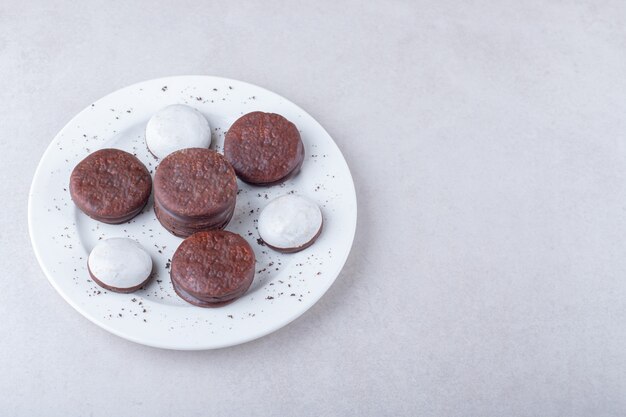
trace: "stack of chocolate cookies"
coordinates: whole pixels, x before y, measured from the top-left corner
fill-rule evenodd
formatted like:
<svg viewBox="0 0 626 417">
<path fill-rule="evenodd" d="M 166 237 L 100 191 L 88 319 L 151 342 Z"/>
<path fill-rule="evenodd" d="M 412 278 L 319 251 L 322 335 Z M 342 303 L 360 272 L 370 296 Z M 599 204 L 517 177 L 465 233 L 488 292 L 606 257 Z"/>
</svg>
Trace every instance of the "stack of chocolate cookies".
<svg viewBox="0 0 626 417">
<path fill-rule="evenodd" d="M 154 180 L 154 208 L 157 218 L 164 227 L 173 234 L 180 237 L 187 237 L 199 231 L 225 228 L 232 217 L 235 207 L 237 191 L 236 175 L 231 165 L 225 160 L 223 156 L 209 149 L 201 148 L 189 148 L 172 153 L 162 160 L 157 169 Z"/>
</svg>

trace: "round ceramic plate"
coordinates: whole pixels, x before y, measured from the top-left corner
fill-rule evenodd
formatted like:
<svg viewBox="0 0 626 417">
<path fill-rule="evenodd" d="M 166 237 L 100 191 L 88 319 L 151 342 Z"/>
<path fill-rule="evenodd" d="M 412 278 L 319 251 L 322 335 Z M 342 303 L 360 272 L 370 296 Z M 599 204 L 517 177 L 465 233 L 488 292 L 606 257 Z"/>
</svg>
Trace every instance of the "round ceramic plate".
<svg viewBox="0 0 626 417">
<path fill-rule="evenodd" d="M 328 290 L 344 265 L 352 244 L 356 226 L 356 200 L 354 186 L 347 164 L 329 134 L 306 112 L 283 97 L 259 87 L 235 80 L 206 76 L 179 76 L 146 81 L 119 90 L 91 104 L 77 115 L 59 132 L 43 155 L 34 177 L 29 198 L 29 229 L 36 256 L 49 281 L 67 302 L 88 319 L 110 332 L 132 341 L 156 347 L 175 349 L 209 349 L 235 345 L 261 337 L 284 326 L 305 312 Z M 221 153 L 225 132 L 240 115 L 256 110 L 278 113 L 295 123 L 300 130 L 306 151 L 306 157 L 299 175 L 283 184 L 270 187 L 254 187 L 240 182 L 235 214 L 227 229 L 242 235 L 254 248 L 257 260 L 254 282 L 245 295 L 227 306 L 211 309 L 195 307 L 182 301 L 174 292 L 169 277 L 170 259 L 182 240 L 168 233 L 155 218 L 151 201 L 138 217 L 120 225 L 110 225 L 91 220 L 72 204 L 68 188 L 70 173 L 77 163 L 89 154 L 101 148 L 118 148 L 133 153 L 144 162 L 152 174 L 159 161 L 148 152 L 144 139 L 144 129 L 149 118 L 162 107 L 174 103 L 184 103 L 196 108 L 206 116 L 212 128 L 214 149 Z M 295 254 L 280 254 L 263 245 L 256 230 L 259 211 L 273 198 L 288 193 L 304 195 L 316 201 L 323 210 L 324 230 L 314 246 Z M 110 237 L 131 237 L 150 252 L 154 262 L 153 278 L 145 287 L 132 294 L 113 293 L 97 286 L 90 278 L 87 269 L 87 255 L 99 241 Z"/>
</svg>

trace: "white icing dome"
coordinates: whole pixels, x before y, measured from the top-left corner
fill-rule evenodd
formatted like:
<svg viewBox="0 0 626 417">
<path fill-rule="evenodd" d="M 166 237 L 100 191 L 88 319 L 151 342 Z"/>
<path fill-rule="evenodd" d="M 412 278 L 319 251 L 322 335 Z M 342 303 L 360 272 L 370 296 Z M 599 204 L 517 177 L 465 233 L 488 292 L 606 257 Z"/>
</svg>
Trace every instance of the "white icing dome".
<svg viewBox="0 0 626 417">
<path fill-rule="evenodd" d="M 211 128 L 206 118 L 196 109 L 186 105 L 180 104 L 170 105 L 160 110 L 151 117 L 147 124 L 145 133 L 146 143 L 151 153 L 159 158 L 163 158 L 171 153 L 181 149 L 190 148 L 209 148 L 211 141 Z"/>
<path fill-rule="evenodd" d="M 293 249 L 305 246 L 315 238 L 322 226 L 322 214 L 318 205 L 308 198 L 295 195 L 284 195 L 273 200 L 263 209 L 259 217 L 258 227 L 261 238 L 269 245 L 279 249 Z"/>
<path fill-rule="evenodd" d="M 152 260 L 150 256 L 138 243 L 131 239 L 127 238 L 110 238 L 99 243 L 91 252 L 88 259 L 88 264 L 90 272 L 97 280 L 110 287 L 121 289 L 126 289 L 135 287 L 146 281 L 150 275 L 152 270 Z"/>
</svg>

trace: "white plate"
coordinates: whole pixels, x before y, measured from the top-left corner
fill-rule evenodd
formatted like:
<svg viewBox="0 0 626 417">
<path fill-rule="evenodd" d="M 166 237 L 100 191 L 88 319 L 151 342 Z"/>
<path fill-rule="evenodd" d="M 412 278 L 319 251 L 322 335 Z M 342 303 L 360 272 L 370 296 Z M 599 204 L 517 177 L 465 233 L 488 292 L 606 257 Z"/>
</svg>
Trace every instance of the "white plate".
<svg viewBox="0 0 626 417">
<path fill-rule="evenodd" d="M 305 111 L 279 95 L 244 82 L 209 76 L 179 76 L 146 81 L 119 90 L 97 101 L 78 114 L 59 132 L 43 155 L 34 177 L 29 198 L 29 230 L 37 259 L 50 282 L 66 301 L 87 318 L 108 331 L 132 341 L 161 348 L 180 349 L 209 349 L 235 345 L 261 337 L 284 326 L 305 312 L 327 291 L 344 265 L 352 244 L 356 226 L 356 196 L 349 169 L 341 153 L 327 132 Z M 179 299 L 174 292 L 169 278 L 168 261 L 182 240 L 169 234 L 155 219 L 151 201 L 141 214 L 129 222 L 119 225 L 109 225 L 92 220 L 79 211 L 71 201 L 68 189 L 69 176 L 75 165 L 90 153 L 101 148 L 112 147 L 135 153 L 152 172 L 158 161 L 148 153 L 144 140 L 144 128 L 149 118 L 159 109 L 172 103 L 184 103 L 195 107 L 207 117 L 213 129 L 213 147 L 221 152 L 225 131 L 242 114 L 257 110 L 279 113 L 295 123 L 301 131 L 307 155 L 299 175 L 281 186 L 253 187 L 240 182 L 235 214 L 227 229 L 243 235 L 253 247 L 257 258 L 257 272 L 252 286 L 244 296 L 230 305 L 213 309 L 195 307 Z M 260 210 L 270 199 L 289 192 L 305 195 L 320 203 L 324 217 L 324 230 L 315 245 L 297 254 L 283 255 L 259 244 L 256 222 Z M 135 238 L 150 252 L 154 262 L 154 277 L 146 287 L 132 294 L 119 294 L 105 291 L 89 279 L 86 264 L 88 253 L 100 239 L 119 236 Z"/>
</svg>

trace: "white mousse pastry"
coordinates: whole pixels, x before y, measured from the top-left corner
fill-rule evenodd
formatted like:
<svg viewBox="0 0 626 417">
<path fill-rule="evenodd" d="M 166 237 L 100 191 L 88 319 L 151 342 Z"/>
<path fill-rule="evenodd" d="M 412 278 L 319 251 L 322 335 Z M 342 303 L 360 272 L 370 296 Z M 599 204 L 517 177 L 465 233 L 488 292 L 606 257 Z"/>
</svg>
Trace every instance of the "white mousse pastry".
<svg viewBox="0 0 626 417">
<path fill-rule="evenodd" d="M 100 286 L 111 291 L 123 293 L 129 293 L 138 289 L 146 283 L 150 277 L 152 270 L 152 260 L 149 254 L 134 240 L 127 238 L 110 238 L 99 243 L 91 252 L 88 258 L 88 267 L 91 278 Z"/>
<path fill-rule="evenodd" d="M 174 104 L 166 107 L 160 110 L 150 118 L 147 124 L 145 134 L 147 147 L 152 154 L 158 158 L 163 158 L 173 152 L 187 148 L 209 148 L 211 144 L 211 129 L 207 120 L 199 111 L 192 107 L 181 104 Z"/>
<path fill-rule="evenodd" d="M 313 244 L 321 232 L 323 222 L 321 210 L 315 202 L 305 197 L 289 194 L 274 199 L 261 211 L 258 222 L 258 228 L 261 238 L 269 247 L 280 252 L 289 253 L 297 252 L 306 248 Z"/>
</svg>

